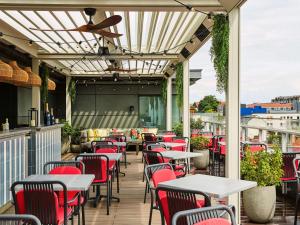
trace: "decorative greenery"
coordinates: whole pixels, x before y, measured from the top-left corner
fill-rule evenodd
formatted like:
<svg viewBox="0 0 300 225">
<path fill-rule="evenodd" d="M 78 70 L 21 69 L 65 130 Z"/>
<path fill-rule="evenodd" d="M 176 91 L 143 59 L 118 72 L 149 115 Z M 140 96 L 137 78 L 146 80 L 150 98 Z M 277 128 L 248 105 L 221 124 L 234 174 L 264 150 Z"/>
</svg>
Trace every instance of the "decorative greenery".
<svg viewBox="0 0 300 225">
<path fill-rule="evenodd" d="M 77 128 L 73 128 L 72 131 L 73 129 L 71 136 L 71 143 L 74 144 L 80 144 L 80 140 L 81 134 L 80 130 Z"/>
<path fill-rule="evenodd" d="M 199 103 L 198 107 L 198 111 L 203 113 L 210 112 L 208 113 L 212 112 L 216 112 L 219 104 L 220 103 L 215 96 L 211 95 L 207 95 L 209 96 L 205 96 Z"/>
<path fill-rule="evenodd" d="M 167 101 L 167 79 L 163 79 L 162 81 L 161 88 L 161 93 L 162 101 L 165 105 Z"/>
<path fill-rule="evenodd" d="M 64 121 L 63 124 L 64 122 L 64 126 L 62 128 L 62 137 L 68 137 L 72 135 L 73 133 L 73 129 L 71 125 L 70 125 L 68 121 Z"/>
<path fill-rule="evenodd" d="M 217 89 L 221 94 L 224 90 L 226 92 L 227 88 L 228 72 L 228 65 L 229 43 L 229 23 L 226 15 L 220 14 L 213 16 L 213 21 L 214 23 L 213 28 L 211 33 L 212 37 L 212 45 L 210 50 L 211 58 L 212 62 L 213 62 L 216 73 L 217 83 Z"/>
<path fill-rule="evenodd" d="M 74 104 L 74 103 L 76 99 L 76 82 L 72 79 L 69 84 L 68 87 L 68 92 L 71 99 L 72 104 Z"/>
<path fill-rule="evenodd" d="M 209 139 L 205 137 L 201 136 L 197 136 L 199 137 L 195 137 L 191 138 L 191 148 L 194 150 L 202 150 L 207 149 L 207 147 L 209 143 Z"/>
<path fill-rule="evenodd" d="M 43 104 L 42 103 L 43 107 L 48 100 L 48 85 L 49 71 L 47 66 L 43 64 L 42 64 L 40 68 L 39 69 L 39 74 L 41 78 L 42 82 L 41 87 L 41 100 Z"/>
<path fill-rule="evenodd" d="M 177 99 L 177 104 L 178 108 L 180 108 L 181 110 L 183 103 L 183 65 L 184 64 L 181 63 L 177 64 L 176 69 L 176 79 L 175 81 L 176 85 L 177 97 L 176 101 Z"/>
<path fill-rule="evenodd" d="M 177 136 L 181 136 L 179 137 L 183 136 L 183 124 L 181 123 L 177 123 L 173 128 L 173 130 Z"/>
<path fill-rule="evenodd" d="M 241 173 L 244 179 L 257 182 L 259 186 L 270 186 L 274 185 L 278 186 L 281 182 L 281 178 L 283 175 L 283 171 L 282 167 L 283 163 L 282 158 L 282 153 L 279 147 L 278 148 L 278 143 L 275 143 L 273 148 L 274 150 L 273 152 L 261 151 L 256 152 L 252 152 L 248 149 L 246 149 L 245 156 L 242 160 L 241 169 Z"/>
<path fill-rule="evenodd" d="M 197 120 L 193 119 L 191 119 L 190 126 L 191 129 L 200 129 L 200 130 L 204 128 L 204 126 L 201 119 L 199 117 Z"/>
</svg>

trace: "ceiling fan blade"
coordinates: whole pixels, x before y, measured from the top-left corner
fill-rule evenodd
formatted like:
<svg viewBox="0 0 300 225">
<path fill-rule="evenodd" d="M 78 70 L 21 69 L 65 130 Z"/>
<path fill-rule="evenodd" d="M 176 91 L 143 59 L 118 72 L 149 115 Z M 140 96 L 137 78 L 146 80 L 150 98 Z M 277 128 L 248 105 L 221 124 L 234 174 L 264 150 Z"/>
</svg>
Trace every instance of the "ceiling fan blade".
<svg viewBox="0 0 300 225">
<path fill-rule="evenodd" d="M 122 34 L 114 33 L 103 30 L 99 29 L 101 30 L 91 30 L 90 32 L 98 34 L 102 36 L 104 36 L 110 38 L 116 38 L 122 36 Z"/>
<path fill-rule="evenodd" d="M 119 23 L 122 19 L 122 17 L 118 15 L 113 15 L 115 16 L 112 16 L 108 18 L 107 18 L 101 22 L 97 24 L 92 26 L 91 30 L 96 30 L 103 29 L 108 27 L 113 26 Z"/>
</svg>

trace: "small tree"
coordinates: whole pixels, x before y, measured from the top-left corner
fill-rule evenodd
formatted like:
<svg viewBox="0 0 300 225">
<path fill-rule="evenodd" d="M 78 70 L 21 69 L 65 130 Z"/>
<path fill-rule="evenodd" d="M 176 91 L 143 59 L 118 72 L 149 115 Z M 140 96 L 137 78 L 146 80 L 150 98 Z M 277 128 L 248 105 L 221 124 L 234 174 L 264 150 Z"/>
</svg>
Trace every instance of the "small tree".
<svg viewBox="0 0 300 225">
<path fill-rule="evenodd" d="M 218 109 L 219 102 L 216 98 L 216 97 L 212 95 L 207 95 L 209 96 L 205 96 L 199 103 L 198 110 L 200 112 L 217 112 L 217 107 Z"/>
</svg>

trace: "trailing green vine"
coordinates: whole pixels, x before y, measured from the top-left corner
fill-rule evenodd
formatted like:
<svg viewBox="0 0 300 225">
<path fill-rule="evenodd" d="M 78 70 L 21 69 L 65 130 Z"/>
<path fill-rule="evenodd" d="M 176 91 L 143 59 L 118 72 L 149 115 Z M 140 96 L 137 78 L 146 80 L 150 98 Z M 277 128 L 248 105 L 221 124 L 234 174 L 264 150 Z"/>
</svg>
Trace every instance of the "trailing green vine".
<svg viewBox="0 0 300 225">
<path fill-rule="evenodd" d="M 215 72 L 216 70 L 217 85 L 217 89 L 220 93 L 225 92 L 226 92 L 227 88 L 228 74 L 228 65 L 229 43 L 229 23 L 226 15 L 220 14 L 213 16 L 214 25 L 211 33 L 212 37 L 212 45 L 210 51 L 211 57 L 212 63 L 213 61 Z"/>
<path fill-rule="evenodd" d="M 72 78 L 68 86 L 68 92 L 71 99 L 72 104 L 74 104 L 74 103 L 76 99 L 76 83 Z"/>
<path fill-rule="evenodd" d="M 183 65 L 182 63 L 178 63 L 176 67 L 176 79 L 175 81 L 176 85 L 177 97 L 176 99 L 178 108 L 180 108 L 181 110 L 183 103 Z"/>
<path fill-rule="evenodd" d="M 41 105 L 45 105 L 45 104 L 48 100 L 48 84 L 49 72 L 48 67 L 43 64 L 42 64 L 39 69 L 39 74 L 41 78 L 42 82 L 41 87 L 41 99 L 43 104 Z"/>
<path fill-rule="evenodd" d="M 161 85 L 161 93 L 162 101 L 165 105 L 167 101 L 167 79 L 163 79 Z"/>
</svg>

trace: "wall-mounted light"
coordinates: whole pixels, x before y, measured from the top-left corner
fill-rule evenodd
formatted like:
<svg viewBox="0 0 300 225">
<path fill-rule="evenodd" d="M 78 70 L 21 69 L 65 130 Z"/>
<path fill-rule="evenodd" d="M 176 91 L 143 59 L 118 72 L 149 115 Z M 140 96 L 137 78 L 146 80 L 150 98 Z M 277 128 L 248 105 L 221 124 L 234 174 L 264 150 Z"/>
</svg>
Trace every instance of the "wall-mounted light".
<svg viewBox="0 0 300 225">
<path fill-rule="evenodd" d="M 134 111 L 134 106 L 131 105 L 129 108 L 129 110 L 132 114 Z"/>
</svg>

